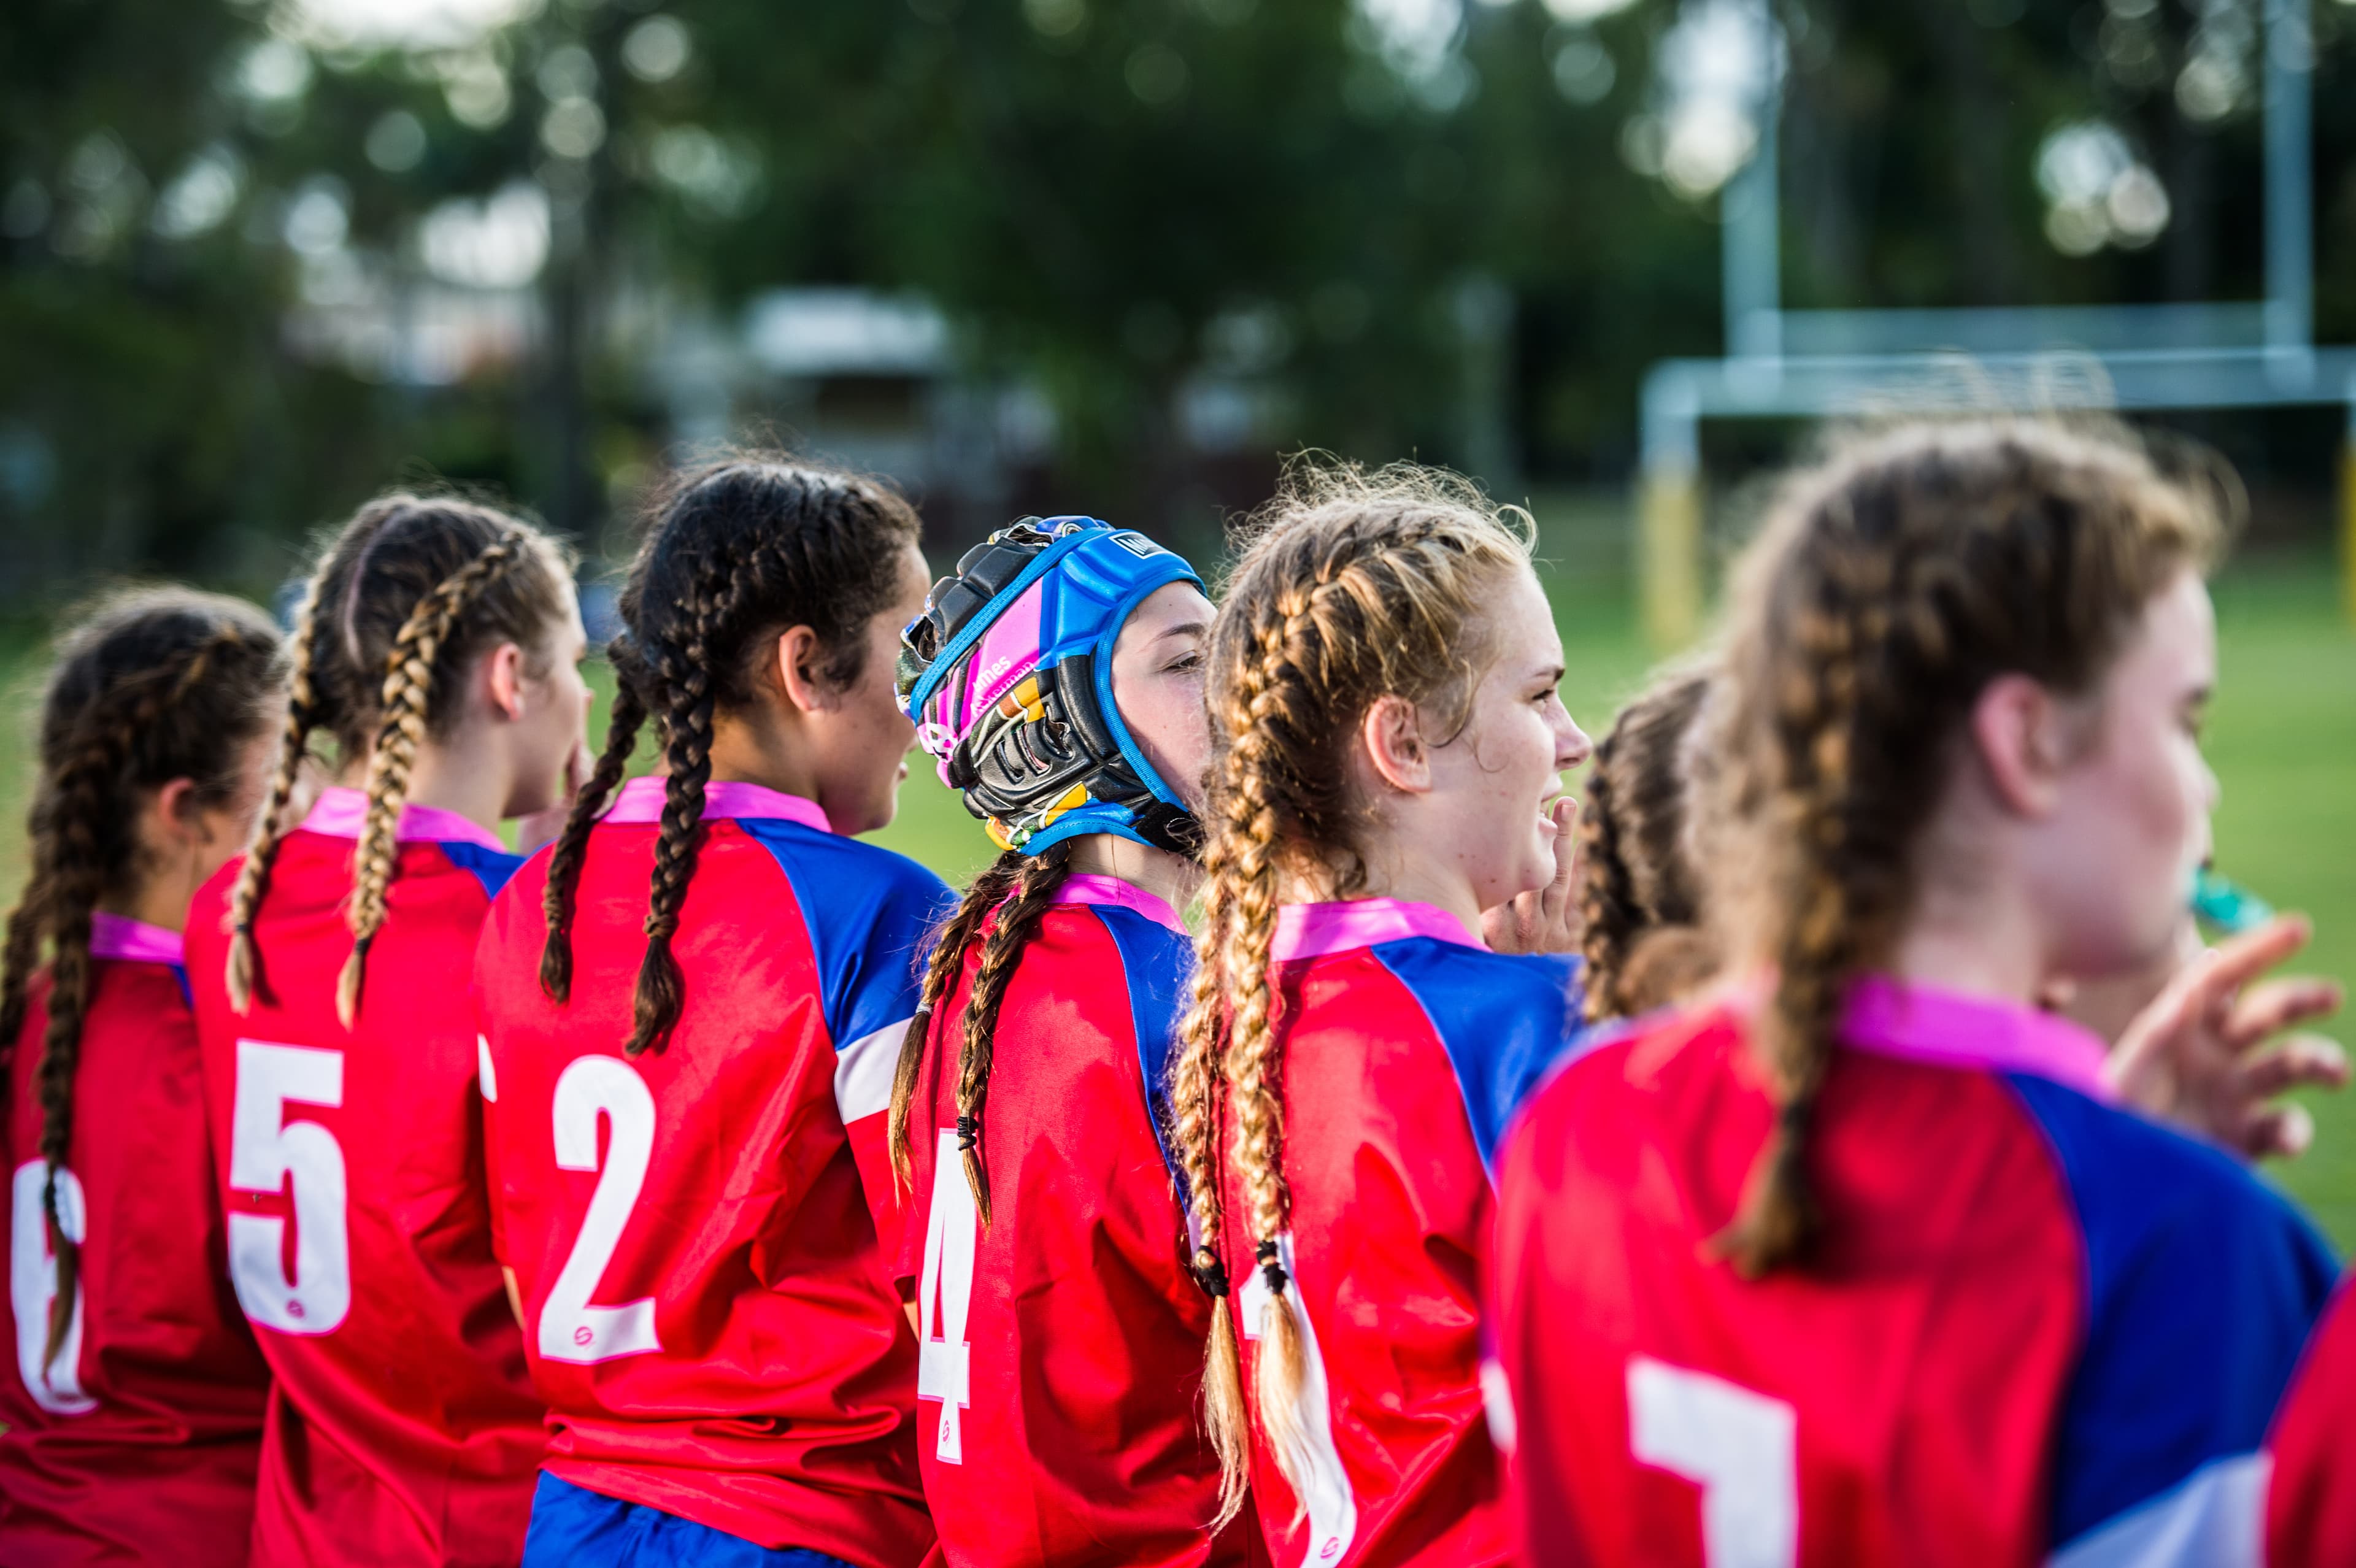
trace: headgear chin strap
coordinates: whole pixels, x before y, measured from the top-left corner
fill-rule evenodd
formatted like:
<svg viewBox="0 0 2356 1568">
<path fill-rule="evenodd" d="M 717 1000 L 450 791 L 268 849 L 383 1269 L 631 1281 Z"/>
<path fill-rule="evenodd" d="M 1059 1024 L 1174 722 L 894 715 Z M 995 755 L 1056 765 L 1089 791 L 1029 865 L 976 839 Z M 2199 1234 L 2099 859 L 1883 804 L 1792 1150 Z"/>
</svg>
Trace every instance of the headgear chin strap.
<svg viewBox="0 0 2356 1568">
<path fill-rule="evenodd" d="M 1143 755 L 1119 712 L 1111 691 L 1112 647 L 1130 615 L 1149 594 L 1171 582 L 1203 584 L 1188 562 L 1137 533 L 1088 517 L 1023 518 L 973 549 L 931 590 L 925 613 L 906 627 L 895 673 L 900 705 L 918 727 L 918 742 L 938 762 L 938 773 L 1000 846 L 1033 854 L 1081 834 L 1108 833 L 1191 857 L 1200 849 L 1200 826 Z"/>
</svg>

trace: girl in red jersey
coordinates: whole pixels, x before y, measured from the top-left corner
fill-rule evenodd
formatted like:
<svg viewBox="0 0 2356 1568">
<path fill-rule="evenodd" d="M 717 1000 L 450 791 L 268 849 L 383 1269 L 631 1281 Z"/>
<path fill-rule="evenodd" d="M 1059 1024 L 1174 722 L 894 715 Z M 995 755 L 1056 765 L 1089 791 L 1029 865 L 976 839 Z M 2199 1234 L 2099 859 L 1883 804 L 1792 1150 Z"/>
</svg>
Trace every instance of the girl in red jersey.
<svg viewBox="0 0 2356 1568">
<path fill-rule="evenodd" d="M 9 1292 L 16 1373 L 0 1385 L 0 1561 L 24 1565 L 127 1563 L 241 1566 L 248 1557 L 256 1461 L 269 1374 L 232 1300 L 204 1121 L 198 1046 L 181 965 L 180 925 L 191 893 L 243 843 L 262 799 L 279 676 L 279 635 L 260 611 L 235 601 L 170 589 L 133 592 L 104 604 L 64 638 L 43 707 L 31 827 L 32 876 L 10 921 L 0 987 L 0 1039 L 11 1050 L 0 1138 L 12 1176 Z M 32 973 L 45 940 L 52 952 L 46 973 Z M 104 1115 L 89 1114 L 92 1093 L 104 1093 Z"/>
<path fill-rule="evenodd" d="M 916 1002 L 916 947 L 948 898 L 939 880 L 910 860 L 851 837 L 889 823 L 914 731 L 893 700 L 897 630 L 922 608 L 926 576 L 914 511 L 874 481 L 750 456 L 687 474 L 658 507 L 620 600 L 619 688 L 608 742 L 553 852 L 533 859 L 493 909 L 476 966 L 503 1258 L 514 1273 L 535 1384 L 550 1404 L 550 1438 L 525 1557 L 532 1564 L 831 1563 L 911 1568 L 932 1545 L 912 1446 L 918 1360 L 879 1239 L 899 1234 L 884 1136 L 894 1056 Z M 658 722 L 665 774 L 616 787 L 648 717 Z"/>
<path fill-rule="evenodd" d="M 501 1564 L 519 1557 L 543 1433 L 490 1240 L 474 1022 L 464 980 L 489 900 L 516 865 L 494 831 L 500 820 L 559 805 L 585 722 L 584 647 L 568 560 L 549 538 L 501 512 L 462 501 L 393 495 L 365 506 L 331 543 L 310 581 L 295 631 L 291 700 L 271 805 L 244 861 L 208 883 L 190 910 L 190 961 L 233 1282 L 276 1379 L 263 1448 L 253 1540 L 259 1563 Z M 291 831 L 281 820 L 315 730 L 336 737 L 338 779 Z"/>
<path fill-rule="evenodd" d="M 926 748 L 1005 853 L 975 881 L 933 950 L 919 1011 L 902 1046 L 890 1119 L 894 1168 L 914 1177 L 898 1269 L 920 1330 L 919 1459 L 944 1557 L 952 1564 L 1179 1565 L 1246 1561 L 1248 1525 L 1216 1540 L 1221 1466 L 1198 1428 L 1201 1351 L 1217 1285 L 1193 1277 L 1183 1211 L 1165 1152 L 1165 1066 L 1193 951 L 1176 913 L 1197 882 L 1195 817 L 1207 741 L 1201 670 L 1212 609 L 1188 563 L 1137 535 L 1085 517 L 1017 523 L 972 550 L 906 631 L 899 694 Z"/>
<path fill-rule="evenodd" d="M 1511 1555 L 1497 1457 L 1483 1414 L 1478 1276 L 1491 1219 L 1488 1153 L 1522 1095 L 1579 1035 L 1580 996 L 1570 961 L 1494 954 L 1476 936 L 1485 911 L 1554 882 L 1570 803 L 1547 804 L 1589 745 L 1560 703 L 1561 649 L 1521 530 L 1460 481 L 1404 468 L 1374 476 L 1337 468 L 1299 474 L 1237 566 L 1213 635 L 1207 687 L 1212 720 L 1204 929 L 1183 1054 L 1173 1077 L 1173 1125 L 1207 1273 L 1223 1261 L 1241 1292 L 1213 1315 L 1205 1394 L 1211 1428 L 1239 1451 L 1248 1434 L 1258 1520 L 1279 1564 L 1499 1563 Z M 1238 1379 L 1237 1324 L 1254 1387 L 1247 1421 Z"/>
<path fill-rule="evenodd" d="M 2055 975 L 2098 977 L 2142 964 L 2173 941 L 2215 794 L 2197 735 L 2213 670 L 2213 631 L 2200 573 L 2217 532 L 2210 508 L 2136 453 L 2029 423 L 1898 431 L 1794 483 L 1740 572 L 1721 689 L 1704 711 L 1710 916 L 1745 983 L 1685 1013 L 1646 1019 L 1571 1064 L 1533 1099 L 1501 1165 L 1495 1329 L 1518 1420 L 1515 1471 L 1529 1554 L 1538 1563 L 2252 1564 L 2258 1541 L 2265 1425 L 2331 1279 L 2330 1259 L 2304 1221 L 2232 1156 L 2121 1109 L 2099 1039 L 2034 1005 Z"/>
</svg>

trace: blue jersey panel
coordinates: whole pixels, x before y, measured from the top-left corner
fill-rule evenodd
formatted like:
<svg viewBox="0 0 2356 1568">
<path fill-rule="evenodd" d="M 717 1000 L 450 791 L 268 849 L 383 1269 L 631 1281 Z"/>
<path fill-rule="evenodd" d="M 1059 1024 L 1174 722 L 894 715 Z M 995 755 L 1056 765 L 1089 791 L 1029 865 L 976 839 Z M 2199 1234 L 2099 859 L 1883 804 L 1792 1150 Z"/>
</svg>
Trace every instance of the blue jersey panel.
<svg viewBox="0 0 2356 1568">
<path fill-rule="evenodd" d="M 1150 1120 L 1182 1205 L 1186 1204 L 1188 1189 L 1172 1143 L 1167 1079 L 1194 956 L 1190 938 L 1135 912 L 1116 906 L 1089 906 L 1111 936 L 1122 960 Z"/>
<path fill-rule="evenodd" d="M 482 887 L 487 898 L 496 898 L 524 861 L 524 857 L 511 855 L 463 840 L 438 841 L 437 846 L 453 864 L 471 873 Z"/>
<path fill-rule="evenodd" d="M 917 955 L 930 931 L 954 908 L 955 897 L 938 877 L 914 860 L 877 847 L 779 818 L 739 818 L 740 828 L 769 850 L 791 885 L 802 913 L 821 980 L 824 1015 L 831 1039 L 839 1049 L 914 1015 L 922 987 Z"/>
<path fill-rule="evenodd" d="M 2057 1155 L 2083 1235 L 2088 1271 L 2083 1349 L 2062 1413 L 2056 1456 L 2053 1542 L 2057 1549 L 2176 1488 L 2210 1463 L 2255 1452 L 2338 1272 L 2321 1239 L 2287 1201 L 2227 1153 L 2032 1074 L 2005 1075 Z"/>
<path fill-rule="evenodd" d="M 1580 960 L 1559 955 L 1507 955 L 1418 935 L 1374 945 L 1370 951 L 1414 995 L 1451 1058 L 1483 1161 L 1494 1167 L 1494 1152 L 1512 1116 L 1533 1088 L 1585 1034 Z"/>
</svg>

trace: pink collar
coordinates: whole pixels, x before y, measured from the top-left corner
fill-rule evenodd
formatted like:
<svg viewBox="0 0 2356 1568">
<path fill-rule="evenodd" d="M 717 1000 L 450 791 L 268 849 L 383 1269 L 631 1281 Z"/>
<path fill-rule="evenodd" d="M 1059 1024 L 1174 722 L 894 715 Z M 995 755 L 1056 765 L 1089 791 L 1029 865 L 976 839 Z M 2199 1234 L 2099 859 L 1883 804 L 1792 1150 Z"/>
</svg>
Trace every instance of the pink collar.
<svg viewBox="0 0 2356 1568">
<path fill-rule="evenodd" d="M 1175 910 L 1162 899 L 1119 878 L 1093 873 L 1068 874 L 1056 891 L 1056 901 L 1065 904 L 1110 906 L 1129 909 L 1174 932 L 1183 933 L 1183 924 Z"/>
<path fill-rule="evenodd" d="M 460 814 L 444 809 L 411 804 L 405 806 L 395 831 L 396 841 L 466 842 L 506 855 L 510 852 L 498 836 Z M 325 788 L 299 827 L 304 830 L 326 836 L 357 840 L 361 835 L 367 814 L 367 795 L 362 790 L 340 785 Z"/>
<path fill-rule="evenodd" d="M 184 964 L 183 934 L 131 918 L 100 911 L 93 912 L 90 955 L 94 958 L 178 965 Z"/>
<path fill-rule="evenodd" d="M 1852 984 L 1838 1032 L 1845 1045 L 1875 1054 L 1947 1066 L 2022 1072 L 2049 1079 L 2104 1102 L 2116 1097 L 2102 1073 L 2106 1051 L 2099 1037 L 2063 1018 L 2014 1003 L 1924 986 L 1911 986 L 1889 976 L 1869 976 Z"/>
<path fill-rule="evenodd" d="M 706 819 L 786 819 L 821 832 L 832 831 L 823 811 L 815 802 L 745 781 L 707 783 L 702 816 Z M 661 776 L 644 776 L 626 782 L 603 820 L 613 823 L 657 823 L 662 816 L 667 784 Z"/>
<path fill-rule="evenodd" d="M 1315 957 L 1412 936 L 1423 936 L 1456 944 L 1479 948 L 1485 946 L 1450 912 L 1427 903 L 1387 898 L 1370 898 L 1351 901 L 1283 905 L 1278 911 L 1270 956 L 1272 961 Z"/>
</svg>

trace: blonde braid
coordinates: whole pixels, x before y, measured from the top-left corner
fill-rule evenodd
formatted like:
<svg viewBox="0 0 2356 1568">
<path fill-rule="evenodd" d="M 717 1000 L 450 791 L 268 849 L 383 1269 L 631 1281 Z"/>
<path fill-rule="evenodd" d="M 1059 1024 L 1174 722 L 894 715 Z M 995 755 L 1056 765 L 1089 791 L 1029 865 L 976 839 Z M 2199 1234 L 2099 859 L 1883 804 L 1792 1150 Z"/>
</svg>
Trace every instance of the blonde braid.
<svg viewBox="0 0 2356 1568">
<path fill-rule="evenodd" d="M 1013 886 L 1023 858 L 1018 850 L 1006 850 L 980 875 L 936 936 L 927 964 L 919 1005 L 905 1031 L 896 1062 L 887 1124 L 887 1147 L 897 1189 L 908 1190 L 913 1180 L 909 1128 L 912 1106 L 926 1046 L 937 1009 L 954 986 L 962 967 L 965 954 L 988 916 Z"/>
<path fill-rule="evenodd" d="M 396 870 L 398 823 L 404 807 L 416 753 L 427 732 L 427 709 L 437 656 L 462 615 L 485 587 L 525 555 L 530 536 L 511 528 L 421 600 L 397 635 L 388 660 L 382 692 L 382 716 L 367 774 L 367 815 L 354 859 L 355 877 L 348 918 L 355 944 L 338 979 L 337 1015 L 347 1029 L 355 1027 L 368 953 L 386 914 L 389 889 Z"/>
<path fill-rule="evenodd" d="M 228 948 L 226 987 L 234 1011 L 248 1012 L 255 988 L 259 958 L 252 931 L 285 827 L 283 820 L 299 779 L 311 732 L 317 723 L 317 704 L 312 675 L 317 603 L 324 570 L 309 579 L 298 611 L 293 638 L 288 699 L 278 765 L 266 803 L 242 861 L 230 904 L 230 940 Z"/>
</svg>

